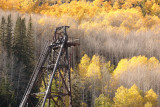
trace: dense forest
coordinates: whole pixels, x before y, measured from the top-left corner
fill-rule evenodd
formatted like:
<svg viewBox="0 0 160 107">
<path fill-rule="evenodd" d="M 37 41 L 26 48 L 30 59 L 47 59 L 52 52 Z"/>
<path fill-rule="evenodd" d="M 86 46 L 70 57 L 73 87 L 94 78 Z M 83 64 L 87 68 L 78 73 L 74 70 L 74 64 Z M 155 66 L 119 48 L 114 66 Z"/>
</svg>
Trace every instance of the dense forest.
<svg viewBox="0 0 160 107">
<path fill-rule="evenodd" d="M 88 1 L 84 0 L 80 1 L 60 0 L 1 0 L 0 5 L 0 83 L 0 107 L 18 107 L 33 70 L 41 52 L 45 42 L 52 39 L 54 35 L 54 31 L 56 27 L 65 25 L 70 26 L 67 34 L 71 37 L 75 37 L 80 39 L 80 46 L 75 47 L 72 51 L 74 52 L 71 73 L 72 85 L 73 107 L 156 107 L 160 106 L 160 101 L 159 97 L 160 93 L 160 47 L 160 1 L 158 0 L 100 0 Z M 43 90 L 44 85 L 40 85 L 39 90 Z M 54 102 L 52 102 L 52 106 L 54 107 Z"/>
</svg>

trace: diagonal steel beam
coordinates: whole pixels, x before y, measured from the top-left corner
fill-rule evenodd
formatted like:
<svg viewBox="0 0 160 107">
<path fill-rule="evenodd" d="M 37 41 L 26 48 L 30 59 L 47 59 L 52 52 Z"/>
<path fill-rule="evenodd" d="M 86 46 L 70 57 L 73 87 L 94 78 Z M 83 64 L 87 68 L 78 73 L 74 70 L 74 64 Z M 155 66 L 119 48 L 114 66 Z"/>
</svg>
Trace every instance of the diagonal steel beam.
<svg viewBox="0 0 160 107">
<path fill-rule="evenodd" d="M 47 89 L 45 95 L 43 102 L 41 107 L 44 107 L 46 101 L 49 91 L 50 88 L 52 84 L 53 78 L 57 69 L 57 68 L 59 61 L 62 51 L 63 48 L 66 40 L 66 36 L 64 36 L 62 45 L 61 45 L 58 56 L 56 62 L 56 63 L 51 76 L 50 79 Z"/>
</svg>

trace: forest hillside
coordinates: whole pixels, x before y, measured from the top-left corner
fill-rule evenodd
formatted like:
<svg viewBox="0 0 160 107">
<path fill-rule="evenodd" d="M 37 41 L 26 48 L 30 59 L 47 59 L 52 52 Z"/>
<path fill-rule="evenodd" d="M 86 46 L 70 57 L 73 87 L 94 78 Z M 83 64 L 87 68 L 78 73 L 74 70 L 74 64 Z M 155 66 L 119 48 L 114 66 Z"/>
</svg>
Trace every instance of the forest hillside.
<svg viewBox="0 0 160 107">
<path fill-rule="evenodd" d="M 43 48 L 44 43 L 49 40 L 52 40 L 56 27 L 63 26 L 71 26 L 67 33 L 71 37 L 80 38 L 80 46 L 76 46 L 72 51 L 75 55 L 72 55 L 72 64 L 71 73 L 72 85 L 73 107 L 160 107 L 160 46 L 160 0 L 98 0 L 90 1 L 82 0 L 78 1 L 64 0 L 1 0 L 0 5 L 0 87 L 0 107 L 17 107 L 21 100 L 33 70 Z M 42 91 L 45 87 L 41 85 L 37 88 Z M 55 102 L 51 102 L 51 107 L 55 106 Z M 51 89 L 56 90 L 54 85 Z M 69 106 L 67 102 L 66 103 L 67 107 Z"/>
</svg>

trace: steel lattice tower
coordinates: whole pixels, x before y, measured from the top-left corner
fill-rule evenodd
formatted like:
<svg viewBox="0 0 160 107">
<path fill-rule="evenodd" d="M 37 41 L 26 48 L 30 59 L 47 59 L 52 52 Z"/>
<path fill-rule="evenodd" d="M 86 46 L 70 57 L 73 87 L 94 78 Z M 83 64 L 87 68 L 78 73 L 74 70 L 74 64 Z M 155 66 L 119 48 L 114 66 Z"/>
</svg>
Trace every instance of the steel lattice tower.
<svg viewBox="0 0 160 107">
<path fill-rule="evenodd" d="M 66 31 L 66 29 L 70 27 L 68 26 L 64 26 L 56 28 L 55 34 L 52 42 L 46 42 L 46 43 L 37 63 L 25 92 L 20 104 L 19 107 L 43 107 L 47 105 L 49 107 L 51 106 L 51 102 L 53 102 L 55 106 L 60 107 L 65 107 L 66 105 L 64 104 L 69 103 L 68 106 L 72 107 L 72 101 L 71 86 L 70 65 L 69 56 L 68 52 L 70 47 L 78 45 L 78 43 L 73 43 L 71 40 L 70 42 Z M 42 89 L 36 88 L 41 86 L 43 83 L 44 88 Z M 52 89 L 53 85 L 56 88 Z"/>
</svg>

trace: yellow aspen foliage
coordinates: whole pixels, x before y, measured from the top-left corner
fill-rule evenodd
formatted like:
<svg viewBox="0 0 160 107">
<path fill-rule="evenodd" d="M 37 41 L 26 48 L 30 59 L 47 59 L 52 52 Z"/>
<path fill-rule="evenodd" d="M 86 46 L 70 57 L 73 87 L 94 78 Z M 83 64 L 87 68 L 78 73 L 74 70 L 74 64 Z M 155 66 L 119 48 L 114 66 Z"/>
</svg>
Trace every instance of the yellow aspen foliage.
<svg viewBox="0 0 160 107">
<path fill-rule="evenodd" d="M 22 4 L 20 5 L 22 9 L 23 7 L 22 11 L 25 12 L 32 12 L 33 7 L 34 3 L 33 0 L 24 0 L 20 2 Z"/>
<path fill-rule="evenodd" d="M 127 107 L 127 106 L 129 102 L 128 101 L 128 96 L 127 98 L 128 93 L 128 89 L 122 86 L 120 86 L 117 90 L 115 94 L 115 97 L 113 98 L 115 105 L 114 103 L 114 107 Z"/>
<path fill-rule="evenodd" d="M 148 61 L 148 65 L 149 69 L 153 69 L 159 66 L 159 60 L 154 57 L 151 57 Z"/>
<path fill-rule="evenodd" d="M 14 8 L 12 7 L 16 7 L 12 5 L 14 4 L 19 2 L 17 0 L 13 1 L 14 0 L 1 0 L 0 5 L 0 7 L 4 9 L 11 10 Z M 18 4 L 16 4 L 16 5 L 17 5 Z"/>
<path fill-rule="evenodd" d="M 151 13 L 151 11 L 153 3 L 151 0 L 147 0 L 147 2 L 145 2 L 145 5 L 146 13 L 149 14 Z"/>
<path fill-rule="evenodd" d="M 147 91 L 144 98 L 145 102 L 150 102 L 151 103 L 153 107 L 157 107 L 158 98 L 157 100 L 158 96 L 151 88 L 149 91 Z"/>
<path fill-rule="evenodd" d="M 152 11 L 151 9 L 152 15 L 159 15 L 160 13 L 160 6 L 158 4 L 154 3 L 152 7 Z"/>
<path fill-rule="evenodd" d="M 126 0 L 122 6 L 122 8 L 126 9 L 131 8 L 138 7 L 136 6 L 144 0 Z"/>
<path fill-rule="evenodd" d="M 103 3 L 103 7 L 101 7 L 105 10 L 104 11 L 108 12 L 112 9 L 111 2 L 104 1 L 106 2 Z"/>
<path fill-rule="evenodd" d="M 134 85 L 129 89 L 125 88 L 122 86 L 118 88 L 116 94 L 115 92 L 115 96 L 114 99 L 113 99 L 115 103 L 114 106 L 117 107 L 142 107 L 143 105 L 143 98 L 140 93 L 140 91 L 136 85 Z"/>
<path fill-rule="evenodd" d="M 93 4 L 98 7 L 101 7 L 103 4 L 104 0 L 96 0 L 92 2 L 94 3 Z"/>
<path fill-rule="evenodd" d="M 119 0 L 117 1 L 121 4 L 123 4 L 127 1 L 125 0 Z"/>
<path fill-rule="evenodd" d="M 159 23 L 160 23 L 160 19 L 156 16 L 151 17 L 153 16 L 146 16 L 145 22 L 144 25 L 145 26 L 149 28 L 151 28 L 155 25 Z"/>
<path fill-rule="evenodd" d="M 144 107 L 142 106 L 147 107 L 157 107 L 157 105 L 158 99 L 157 101 L 158 95 L 151 89 L 145 93 L 144 99 L 141 94 L 141 90 L 139 90 L 139 89 L 135 84 L 129 89 L 128 89 L 122 86 L 120 86 L 117 90 L 115 94 L 115 97 L 113 98 L 114 102 L 114 106 L 117 107 Z"/>
<path fill-rule="evenodd" d="M 155 0 L 156 5 L 157 4 L 160 4 L 160 0 Z"/>
<path fill-rule="evenodd" d="M 147 68 L 145 69 L 151 70 L 157 68 L 160 64 L 158 60 L 154 57 L 149 58 L 151 59 L 147 59 L 147 57 L 143 56 L 134 56 L 136 57 L 132 57 L 129 61 L 128 59 L 123 59 L 119 61 L 121 62 L 119 62 L 117 67 L 114 71 L 114 73 L 113 73 L 115 78 L 117 78 L 121 76 L 124 72 L 135 72 L 133 71 L 138 70 L 139 67 L 145 66 Z"/>
<path fill-rule="evenodd" d="M 124 72 L 128 69 L 128 64 L 129 66 L 128 61 L 127 59 L 121 59 L 123 60 L 119 60 L 121 61 L 119 62 L 117 67 L 114 71 L 113 73 L 116 78 L 117 78 Z"/>
<path fill-rule="evenodd" d="M 157 89 L 157 86 L 153 85 L 153 82 L 151 81 L 154 81 L 158 79 L 160 63 L 159 62 L 155 57 L 151 57 L 149 60 L 147 57 L 143 56 L 135 56 L 137 57 L 133 57 L 130 59 L 123 59 L 119 62 L 117 67 L 113 72 L 113 80 L 115 81 L 114 84 L 118 85 L 122 85 L 128 87 L 133 85 L 131 84 L 136 84 L 139 88 L 140 86 L 143 91 L 146 91 L 151 88 L 155 90 Z"/>
<path fill-rule="evenodd" d="M 1 0 L 0 4 L 0 8 L 10 10 L 17 10 L 21 12 L 34 13 L 57 17 L 61 17 L 61 18 L 65 16 L 70 17 L 76 20 L 80 25 L 81 26 L 90 24 L 90 27 L 102 27 L 107 26 L 107 28 L 111 30 L 116 31 L 117 34 L 120 33 L 124 32 L 124 35 L 128 34 L 131 30 L 135 30 L 138 32 L 146 31 L 150 29 L 157 34 L 159 30 L 155 30 L 160 22 L 159 20 L 160 14 L 160 0 L 145 0 L 147 1 L 141 0 L 114 0 L 108 1 L 100 0 L 96 0 L 92 2 L 88 1 L 80 0 L 82 1 L 72 1 L 64 0 L 65 4 L 64 2 L 63 4 L 61 0 L 56 0 L 42 1 L 41 5 L 39 0 Z M 87 26 L 85 26 L 85 29 L 87 29 Z"/>
<path fill-rule="evenodd" d="M 128 88 L 128 102 L 129 102 L 128 106 L 131 107 L 129 106 L 136 107 L 142 107 L 143 105 L 143 101 L 144 103 L 143 98 L 142 96 L 141 96 L 139 88 L 134 84 L 129 90 Z"/>
<path fill-rule="evenodd" d="M 145 107 L 152 107 L 152 103 L 151 102 L 147 102 L 144 106 Z"/>
<path fill-rule="evenodd" d="M 4 9 L 10 9 L 8 10 L 15 9 L 16 9 L 22 12 L 28 12 L 28 10 L 31 10 L 34 3 L 33 0 L 2 0 L 0 4 L 0 7 Z M 1 4 L 2 3 L 4 4 Z"/>
<path fill-rule="evenodd" d="M 92 57 L 92 58 L 91 62 L 88 68 L 86 76 L 87 75 L 89 77 L 95 77 L 100 79 L 101 77 L 101 68 L 100 57 L 95 55 Z"/>
<path fill-rule="evenodd" d="M 135 24 L 136 26 L 136 24 L 143 16 L 139 9 L 135 8 L 131 9 L 126 9 L 128 10 L 121 9 L 120 11 L 120 9 L 116 11 L 109 12 L 107 16 L 107 18 L 108 24 L 114 27 L 121 27 L 119 26 L 124 27 L 126 27 L 130 29 L 136 28 Z M 133 23 L 130 23 L 131 22 Z"/>
<path fill-rule="evenodd" d="M 123 12 L 122 16 L 123 14 L 122 18 L 123 16 L 123 22 L 121 24 L 122 27 L 125 27 L 131 30 L 131 29 L 135 29 L 138 27 L 136 26 L 135 26 L 139 20 L 139 18 L 140 20 L 143 16 L 139 9 L 137 8 L 131 8 L 133 9 L 128 9 L 124 12 Z M 131 22 L 133 23 L 130 23 Z"/>
<path fill-rule="evenodd" d="M 62 4 L 62 1 L 60 0 L 58 0 L 57 4 L 58 2 L 58 5 Z"/>
<path fill-rule="evenodd" d="M 90 59 L 86 53 L 82 58 L 79 65 L 78 64 L 79 69 L 79 72 L 80 76 L 85 77 L 88 70 L 88 68 L 90 64 Z"/>
<path fill-rule="evenodd" d="M 144 0 L 127 0 L 124 2 L 130 2 L 132 4 L 136 5 L 138 2 L 142 2 Z"/>
<path fill-rule="evenodd" d="M 132 3 L 131 2 L 127 2 L 126 0 L 125 4 L 122 5 L 123 10 L 124 9 L 128 9 L 132 7 Z"/>
<path fill-rule="evenodd" d="M 118 10 L 120 7 L 119 3 L 117 2 L 119 1 L 115 1 L 113 6 L 113 10 Z"/>
</svg>

